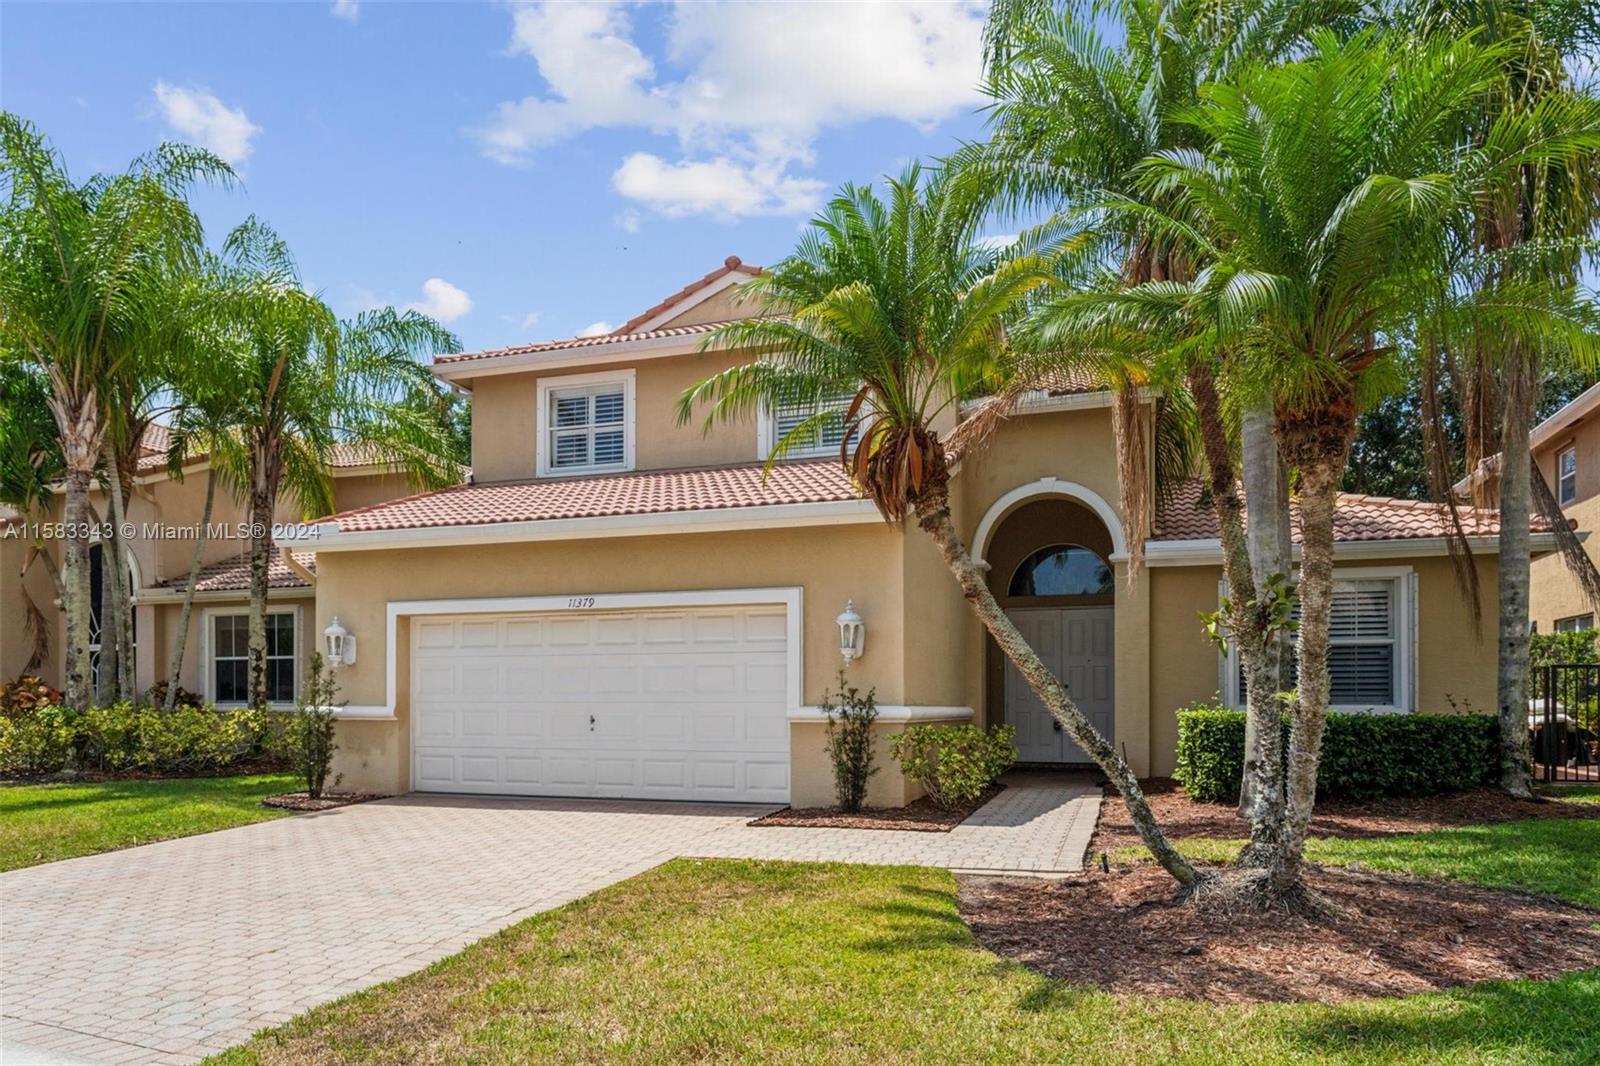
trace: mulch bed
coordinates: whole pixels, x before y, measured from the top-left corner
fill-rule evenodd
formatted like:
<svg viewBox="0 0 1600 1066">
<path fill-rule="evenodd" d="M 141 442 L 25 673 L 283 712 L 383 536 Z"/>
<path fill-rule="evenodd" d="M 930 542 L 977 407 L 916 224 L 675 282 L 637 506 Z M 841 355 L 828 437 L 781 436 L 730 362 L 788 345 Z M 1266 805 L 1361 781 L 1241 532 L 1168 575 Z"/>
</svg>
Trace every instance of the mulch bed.
<svg viewBox="0 0 1600 1066">
<path fill-rule="evenodd" d="M 1557 799 L 1534 801 L 1516 800 L 1494 789 L 1484 788 L 1459 793 L 1419 797 L 1393 797 L 1367 801 L 1317 800 L 1310 835 L 1357 839 L 1501 822 L 1540 819 L 1600 818 L 1600 804 L 1567 802 Z M 1190 798 L 1172 779 L 1152 779 L 1141 783 L 1158 823 L 1173 838 L 1199 837 L 1241 839 L 1249 837 L 1248 821 L 1238 817 L 1232 804 L 1201 803 Z M 1090 851 L 1096 854 L 1141 844 L 1126 809 L 1114 792 L 1108 789 Z"/>
<path fill-rule="evenodd" d="M 1004 785 L 994 784 L 974 802 L 949 809 L 940 808 L 925 796 L 902 807 L 888 808 L 868 808 L 853 814 L 844 813 L 837 807 L 803 808 L 784 808 L 749 822 L 751 826 L 819 827 L 930 832 L 949 832 L 1004 789 Z"/>
<path fill-rule="evenodd" d="M 1058 881 L 961 877 L 959 900 L 962 915 L 986 949 L 1053 977 L 1093 985 L 1117 994 L 1178 997 L 1215 1003 L 1289 1001 L 1328 1002 L 1405 995 L 1484 981 L 1520 978 L 1543 979 L 1600 965 L 1600 912 L 1543 898 L 1450 882 L 1340 868 L 1308 869 L 1308 883 L 1346 910 L 1332 922 L 1313 922 L 1275 912 L 1217 914 L 1174 899 L 1174 882 L 1157 867 Z"/>
<path fill-rule="evenodd" d="M 388 794 L 372 793 L 325 792 L 321 798 L 313 800 L 307 792 L 294 792 L 266 797 L 261 801 L 264 806 L 304 812 L 322 811 L 380 799 L 388 798 Z"/>
</svg>

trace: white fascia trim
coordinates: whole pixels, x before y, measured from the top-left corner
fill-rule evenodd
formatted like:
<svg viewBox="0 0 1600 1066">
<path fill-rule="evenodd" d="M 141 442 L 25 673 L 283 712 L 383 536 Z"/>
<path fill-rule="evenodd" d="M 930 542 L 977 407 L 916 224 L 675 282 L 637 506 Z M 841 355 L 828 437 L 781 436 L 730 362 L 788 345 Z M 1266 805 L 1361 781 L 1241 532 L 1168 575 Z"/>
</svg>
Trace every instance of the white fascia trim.
<svg viewBox="0 0 1600 1066">
<path fill-rule="evenodd" d="M 536 394 L 536 473 L 540 478 L 622 473 L 632 472 L 635 466 L 636 412 L 636 369 L 629 367 L 612 371 L 557 376 L 539 379 Z M 624 392 L 624 456 L 621 465 L 570 467 L 552 466 L 550 451 L 550 394 L 557 391 L 620 382 Z"/>
<path fill-rule="evenodd" d="M 909 723 L 935 721 L 970 721 L 975 713 L 972 708 L 963 706 L 885 705 L 879 705 L 876 722 Z M 825 722 L 827 717 L 820 706 L 801 706 L 790 711 L 788 717 L 790 722 Z"/>
<path fill-rule="evenodd" d="M 1445 537 L 1336 542 L 1335 559 L 1350 560 L 1439 556 L 1448 554 L 1448 543 Z M 1148 566 L 1220 565 L 1224 559 L 1219 538 L 1207 538 L 1181 541 L 1151 541 L 1147 543 L 1145 561 Z M 1493 555 L 1498 552 L 1498 537 L 1467 537 L 1469 548 L 1473 554 Z M 1529 536 L 1530 549 L 1536 551 L 1552 551 L 1555 547 L 1554 534 L 1536 533 Z M 1300 558 L 1301 550 L 1297 544 L 1293 549 L 1294 559 Z"/>
<path fill-rule="evenodd" d="M 1110 407 L 1115 394 L 1109 389 L 1054 395 L 1042 391 L 1027 395 L 1017 403 L 1011 414 L 1033 414 Z M 986 397 L 964 402 L 961 406 L 961 416 L 966 417 L 978 412 L 990 399 Z M 1152 388 L 1139 389 L 1139 401 L 1150 402 L 1160 397 L 1160 390 Z"/>
<path fill-rule="evenodd" d="M 1551 439 L 1580 421 L 1600 404 L 1600 383 L 1590 387 L 1533 429 L 1530 434 L 1530 450 L 1548 443 Z"/>
<path fill-rule="evenodd" d="M 409 529 L 339 533 L 336 522 L 324 524 L 295 537 L 280 537 L 280 542 L 296 542 L 319 551 L 431 547 L 735 531 L 880 522 L 879 514 L 870 500 L 846 500 L 814 503 L 769 505 L 648 514 L 606 516 Z"/>
<path fill-rule="evenodd" d="M 589 346 L 510 354 L 465 361 L 459 364 L 435 364 L 431 369 L 434 376 L 448 382 L 466 381 L 478 377 L 517 372 L 535 368 L 562 369 L 699 353 L 707 332 L 642 339 L 619 339 Z"/>
<path fill-rule="evenodd" d="M 138 591 L 132 598 L 133 605 L 180 604 L 185 600 L 185 589 L 162 587 Z M 194 598 L 196 603 L 248 602 L 249 592 L 247 588 L 235 589 L 207 590 L 196 591 Z M 284 599 L 314 598 L 315 589 L 306 587 L 269 588 L 268 598 L 269 604 Z"/>
<path fill-rule="evenodd" d="M 395 716 L 399 680 L 396 673 L 398 620 L 403 617 L 463 614 L 590 613 L 603 611 L 693 607 L 743 606 L 761 604 L 782 604 L 786 613 L 787 710 L 791 715 L 801 706 L 803 678 L 803 590 L 800 586 L 695 590 L 643 593 L 589 593 L 581 590 L 561 595 L 396 601 L 388 601 L 386 615 L 386 703 L 381 707 L 362 705 L 350 717 L 382 718 Z"/>
<path fill-rule="evenodd" d="M 638 333 L 647 332 L 663 327 L 669 322 L 721 292 L 733 286 L 749 280 L 756 275 L 734 267 L 727 274 L 703 286 L 689 296 L 675 302 L 634 328 L 632 332 Z"/>
</svg>

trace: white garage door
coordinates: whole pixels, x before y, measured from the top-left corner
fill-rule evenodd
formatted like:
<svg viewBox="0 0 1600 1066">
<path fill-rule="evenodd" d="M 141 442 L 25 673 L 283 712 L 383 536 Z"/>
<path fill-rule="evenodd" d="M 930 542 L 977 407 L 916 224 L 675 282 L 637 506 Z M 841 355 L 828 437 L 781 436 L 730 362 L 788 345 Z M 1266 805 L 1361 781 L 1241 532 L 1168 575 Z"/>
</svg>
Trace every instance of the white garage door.
<svg viewBox="0 0 1600 1066">
<path fill-rule="evenodd" d="M 411 690 L 413 785 L 417 790 L 541 795 L 785 802 L 788 796 L 787 647 L 785 610 L 779 606 L 423 617 L 412 619 Z"/>
</svg>

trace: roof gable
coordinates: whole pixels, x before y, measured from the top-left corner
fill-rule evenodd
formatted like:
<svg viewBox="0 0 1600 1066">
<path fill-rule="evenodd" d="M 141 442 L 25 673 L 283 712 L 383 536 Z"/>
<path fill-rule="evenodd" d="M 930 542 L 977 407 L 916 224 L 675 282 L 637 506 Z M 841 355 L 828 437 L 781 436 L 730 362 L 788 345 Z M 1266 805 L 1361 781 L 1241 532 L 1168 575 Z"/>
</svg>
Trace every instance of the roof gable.
<svg viewBox="0 0 1600 1066">
<path fill-rule="evenodd" d="M 723 265 L 636 315 L 614 331 L 613 336 L 652 331 L 665 326 L 684 315 L 697 305 L 731 286 L 761 273 L 761 268 L 744 264 L 738 256 L 728 256 Z"/>
</svg>

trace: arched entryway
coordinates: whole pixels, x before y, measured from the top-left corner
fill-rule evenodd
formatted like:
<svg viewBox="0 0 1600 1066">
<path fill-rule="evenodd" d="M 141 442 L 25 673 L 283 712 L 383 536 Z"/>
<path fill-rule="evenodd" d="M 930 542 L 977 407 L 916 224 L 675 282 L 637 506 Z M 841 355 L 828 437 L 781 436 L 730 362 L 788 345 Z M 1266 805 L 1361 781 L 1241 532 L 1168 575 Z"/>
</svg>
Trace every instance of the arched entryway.
<svg viewBox="0 0 1600 1066">
<path fill-rule="evenodd" d="M 1024 502 L 999 519 L 983 547 L 991 590 L 1029 643 L 1062 682 L 1084 712 L 1109 740 L 1115 737 L 1114 648 L 1115 594 L 1114 533 L 1088 504 L 1060 496 L 1043 496 Z M 1017 730 L 1019 762 L 1040 764 L 1089 763 L 1089 757 L 1067 737 L 1019 673 L 990 640 L 987 655 L 987 703 Z"/>
</svg>

